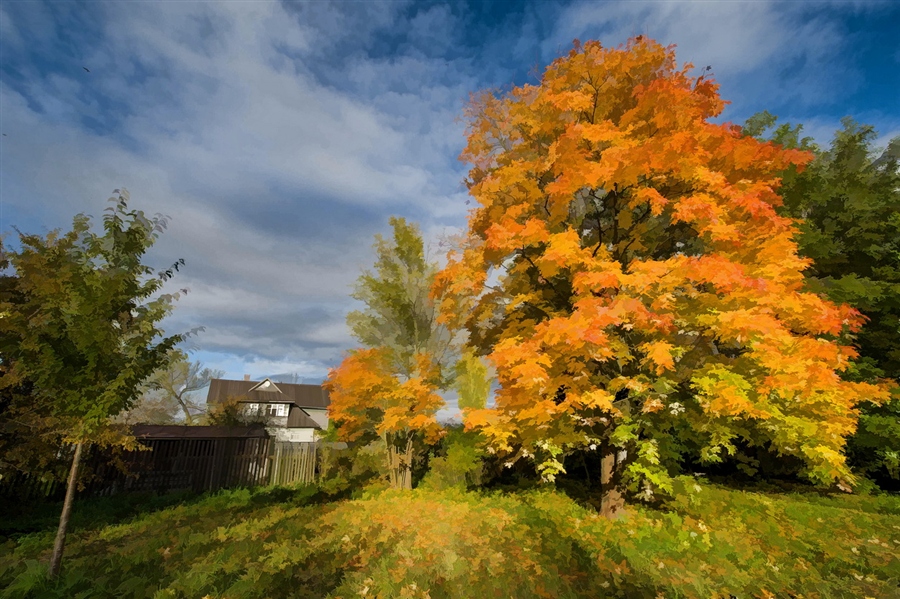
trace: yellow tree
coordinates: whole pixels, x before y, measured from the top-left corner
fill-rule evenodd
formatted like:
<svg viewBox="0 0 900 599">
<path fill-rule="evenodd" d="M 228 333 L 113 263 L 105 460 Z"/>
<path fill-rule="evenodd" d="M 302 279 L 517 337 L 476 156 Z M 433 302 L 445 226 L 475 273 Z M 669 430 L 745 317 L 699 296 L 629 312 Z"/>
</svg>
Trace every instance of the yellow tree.
<svg viewBox="0 0 900 599">
<path fill-rule="evenodd" d="M 689 77 L 690 64 L 678 69 L 673 49 L 639 37 L 613 50 L 588 41 L 548 67 L 539 86 L 521 86 L 502 96 L 487 92 L 474 96 L 468 109 L 468 143 L 460 158 L 471 163 L 469 190 L 479 205 L 470 213 L 466 242 L 437 277 L 433 291 L 447 323 L 465 314 L 471 342 L 496 366 L 500 385 L 494 409 L 467 410 L 466 427 L 480 429 L 490 441 L 489 451 L 534 460 L 545 481 L 562 471 L 562 456 L 575 449 L 601 450 L 602 513 L 612 517 L 623 507 L 625 487 L 648 498 L 660 490 L 671 494 L 680 441 L 700 443 L 704 460 L 715 463 L 740 440 L 802 458 L 812 481 L 853 483 L 842 454 L 845 439 L 856 427 L 858 401 L 887 398 L 884 387 L 844 382 L 836 375 L 856 352 L 834 341 L 840 333 L 860 327 L 859 313 L 803 291 L 803 270 L 809 262 L 798 257 L 793 220 L 777 216 L 779 173 L 790 165 L 803 166 L 812 156 L 742 136 L 739 127 L 709 123 L 724 106 L 710 77 Z M 499 269 L 499 284 L 488 286 L 487 280 Z"/>
<path fill-rule="evenodd" d="M 353 349 L 340 365 L 331 371 L 324 385 L 330 395 L 329 416 L 336 425 L 338 440 L 350 443 L 365 442 L 380 438 L 385 448 L 385 462 L 391 487 L 408 489 L 412 487 L 412 466 L 416 441 L 421 438 L 428 443 L 435 443 L 444 433 L 434 416 L 445 402 L 436 392 L 441 371 L 428 354 L 413 355 L 414 369 L 409 377 L 395 374 L 393 351 L 387 348 Z"/>
</svg>

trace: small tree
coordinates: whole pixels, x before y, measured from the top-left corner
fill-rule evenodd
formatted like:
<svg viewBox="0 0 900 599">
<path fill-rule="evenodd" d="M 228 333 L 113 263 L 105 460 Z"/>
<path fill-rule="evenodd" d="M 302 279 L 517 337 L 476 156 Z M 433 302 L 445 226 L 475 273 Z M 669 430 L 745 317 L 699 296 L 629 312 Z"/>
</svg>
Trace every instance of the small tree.
<svg viewBox="0 0 900 599">
<path fill-rule="evenodd" d="M 427 354 L 415 355 L 415 367 L 409 378 L 395 374 L 391 350 L 382 348 L 352 350 L 338 368 L 332 370 L 324 386 L 330 394 L 329 417 L 336 424 L 337 440 L 364 445 L 379 438 L 385 446 L 385 462 L 391 487 L 410 489 L 412 485 L 412 465 L 419 441 L 434 443 L 444 433 L 434 416 L 444 402 L 436 392 L 440 371 Z"/>
<path fill-rule="evenodd" d="M 128 210 L 128 193 L 123 188 L 104 217 L 104 235 L 90 232 L 90 218 L 80 213 L 74 220 L 72 231 L 60 237 L 56 230 L 44 237 L 19 233 L 22 250 L 5 254 L 15 272 L 17 300 L 0 303 L 0 334 L 15 341 L 6 347 L 10 365 L 3 376 L 15 381 L 29 381 L 32 397 L 41 412 L 68 427 L 64 440 L 75 445 L 64 504 L 49 569 L 51 578 L 58 575 L 83 449 L 108 431 L 108 419 L 133 405 L 142 382 L 165 364 L 171 351 L 186 335 L 163 337 L 157 324 L 170 312 L 179 294 L 152 297 L 173 273 L 171 269 L 152 278 L 153 270 L 141 263 L 141 258 L 167 224 L 164 218 L 147 219 L 141 211 Z"/>
</svg>

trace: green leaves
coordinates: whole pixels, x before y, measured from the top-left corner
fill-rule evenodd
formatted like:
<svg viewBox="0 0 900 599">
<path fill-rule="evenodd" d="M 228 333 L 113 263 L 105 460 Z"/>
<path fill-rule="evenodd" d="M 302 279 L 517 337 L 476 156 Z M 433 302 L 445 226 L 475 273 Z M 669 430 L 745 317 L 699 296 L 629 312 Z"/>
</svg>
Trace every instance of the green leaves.
<svg viewBox="0 0 900 599">
<path fill-rule="evenodd" d="M 490 379 L 488 375 L 488 369 L 482 358 L 478 357 L 472 349 L 465 349 L 455 368 L 456 376 L 454 386 L 458 393 L 458 404 L 460 409 L 481 409 L 485 407 L 490 389 Z"/>
<path fill-rule="evenodd" d="M 446 364 L 451 352 L 452 340 L 447 328 L 436 322 L 437 312 L 434 301 L 429 297 L 437 266 L 426 261 L 422 237 L 417 226 L 407 222 L 404 218 L 390 217 L 390 223 L 393 229 L 393 238 L 389 241 L 376 234 L 375 252 L 377 257 L 373 271 L 364 271 L 357 281 L 352 297 L 367 304 L 365 310 L 348 313 L 347 322 L 353 335 L 366 347 L 384 347 L 390 349 L 398 373 L 409 377 L 415 369 L 415 356 L 423 352 L 431 354 L 439 364 Z"/>
<path fill-rule="evenodd" d="M 127 209 L 128 192 L 124 189 L 104 217 L 104 235 L 99 236 L 90 230 L 91 220 L 82 214 L 75 217 L 72 230 L 61 237 L 56 230 L 45 237 L 18 233 L 22 249 L 5 253 L 15 274 L 10 280 L 12 289 L 0 298 L 0 332 L 5 340 L 0 350 L 9 368 L 2 373 L 0 389 L 13 380 L 28 380 L 33 386 L 31 404 L 50 417 L 78 421 L 78 430 L 69 433 L 90 437 L 91 431 L 103 427 L 107 418 L 131 406 L 137 397 L 140 383 L 168 361 L 168 354 L 185 335 L 164 336 L 157 324 L 172 310 L 172 297 L 163 296 L 143 303 L 161 287 L 161 280 L 145 277 L 153 272 L 140 261 L 156 239 L 151 233 L 165 220 L 148 220 L 141 212 Z"/>
<path fill-rule="evenodd" d="M 768 140 L 790 147 L 808 147 L 816 152 L 816 159 L 802 172 L 791 169 L 784 173 L 782 191 L 784 204 L 779 211 L 782 215 L 800 219 L 798 241 L 800 254 L 813 259 L 813 265 L 805 272 L 807 288 L 836 302 L 850 304 L 868 319 L 862 330 L 844 341 L 858 347 L 860 356 L 852 367 L 842 375 L 847 380 L 872 382 L 883 376 L 900 382 L 900 167 L 900 138 L 894 138 L 880 154 L 872 147 L 877 135 L 874 129 L 845 118 L 826 151 L 799 139 L 800 126 L 783 125 L 775 129 Z M 900 418 L 900 408 L 863 404 L 858 433 L 849 441 L 848 452 L 851 463 L 859 471 L 872 475 L 896 477 L 892 457 L 900 451 L 900 438 L 876 422 Z M 743 132 L 761 139 L 766 130 L 776 125 L 777 117 L 761 112 L 747 121 Z"/>
</svg>

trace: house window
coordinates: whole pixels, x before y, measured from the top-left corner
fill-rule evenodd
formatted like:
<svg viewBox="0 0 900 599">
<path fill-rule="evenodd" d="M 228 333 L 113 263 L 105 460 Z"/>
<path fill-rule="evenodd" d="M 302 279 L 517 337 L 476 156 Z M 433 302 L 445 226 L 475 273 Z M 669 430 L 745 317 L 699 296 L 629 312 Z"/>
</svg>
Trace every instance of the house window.
<svg viewBox="0 0 900 599">
<path fill-rule="evenodd" d="M 288 415 L 288 406 L 285 404 L 267 404 L 267 415 L 277 417 L 283 417 Z"/>
<path fill-rule="evenodd" d="M 245 415 L 254 416 L 258 414 L 260 410 L 260 404 L 248 404 L 245 409 Z"/>
</svg>

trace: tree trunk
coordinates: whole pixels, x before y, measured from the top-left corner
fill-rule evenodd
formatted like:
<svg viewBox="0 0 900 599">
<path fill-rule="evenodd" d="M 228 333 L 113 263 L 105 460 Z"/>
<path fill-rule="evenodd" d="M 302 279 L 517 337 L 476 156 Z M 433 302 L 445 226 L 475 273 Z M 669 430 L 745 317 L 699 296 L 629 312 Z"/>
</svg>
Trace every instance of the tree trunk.
<svg viewBox="0 0 900 599">
<path fill-rule="evenodd" d="M 413 437 L 408 437 L 404 457 L 404 462 L 402 465 L 403 469 L 402 487 L 400 488 L 411 490 L 412 468 Z"/>
<path fill-rule="evenodd" d="M 601 481 L 601 505 L 600 512 L 603 517 L 610 519 L 614 519 L 620 516 L 624 508 L 624 498 L 619 487 L 619 478 L 616 471 L 616 449 L 607 440 L 602 443 L 600 483 Z"/>
<path fill-rule="evenodd" d="M 77 443 L 68 480 L 65 498 L 50 563 L 49 576 L 52 579 L 56 578 L 59 574 L 67 529 L 71 512 L 82 451 L 83 442 Z"/>
<path fill-rule="evenodd" d="M 183 401 L 181 397 L 176 397 L 177 400 L 185 415 L 185 421 L 186 425 L 193 425 L 193 418 L 191 414 L 185 401 Z"/>
</svg>

